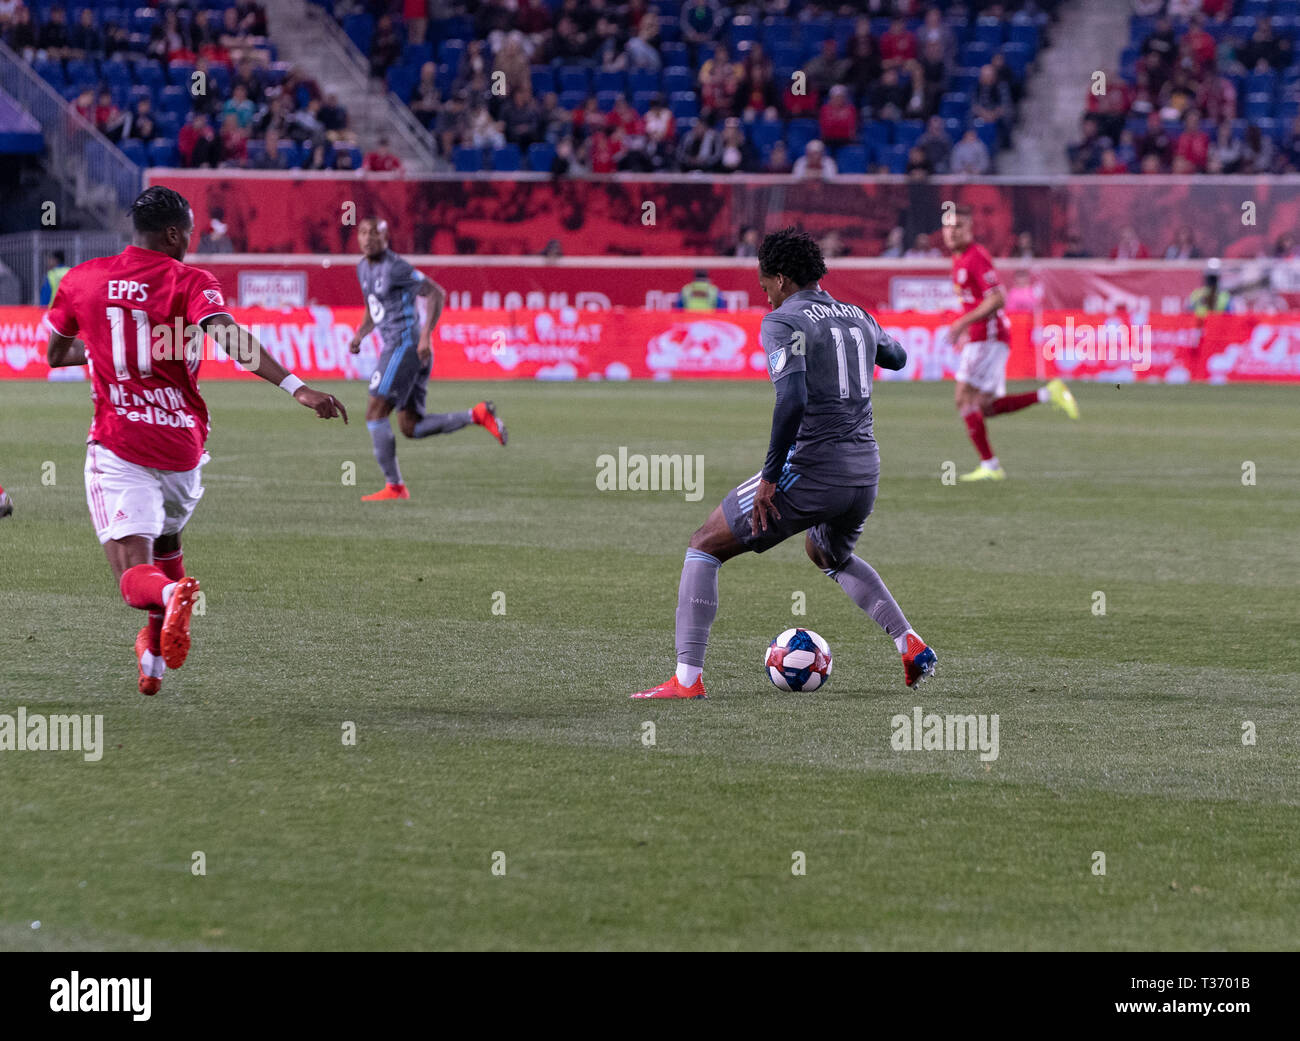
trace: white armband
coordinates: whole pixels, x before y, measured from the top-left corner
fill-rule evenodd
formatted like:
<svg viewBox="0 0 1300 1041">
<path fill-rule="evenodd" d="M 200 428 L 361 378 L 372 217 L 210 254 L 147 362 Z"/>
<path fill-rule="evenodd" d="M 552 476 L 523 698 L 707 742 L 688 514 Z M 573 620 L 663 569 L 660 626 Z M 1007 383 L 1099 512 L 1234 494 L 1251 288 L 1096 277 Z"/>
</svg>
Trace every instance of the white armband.
<svg viewBox="0 0 1300 1041">
<path fill-rule="evenodd" d="M 299 388 L 305 385 L 301 379 L 290 372 L 278 385 L 282 389 L 292 396 Z"/>
</svg>

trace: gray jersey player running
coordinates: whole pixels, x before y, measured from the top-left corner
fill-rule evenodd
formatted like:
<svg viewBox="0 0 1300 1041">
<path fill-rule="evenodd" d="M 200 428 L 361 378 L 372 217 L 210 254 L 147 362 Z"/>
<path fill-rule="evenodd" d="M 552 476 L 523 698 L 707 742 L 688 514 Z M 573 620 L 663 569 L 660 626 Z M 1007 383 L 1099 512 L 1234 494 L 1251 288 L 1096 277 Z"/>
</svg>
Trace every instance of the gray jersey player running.
<svg viewBox="0 0 1300 1041">
<path fill-rule="evenodd" d="M 362 340 L 377 327 L 383 344 L 379 361 L 369 381 L 369 400 L 366 417 L 375 456 L 387 483 L 382 491 L 361 497 L 363 501 L 410 499 L 410 493 L 402 479 L 396 456 L 396 441 L 388 415 L 397 408 L 399 428 L 406 438 L 420 438 L 452 432 L 472 423 L 482 426 L 505 446 L 508 434 L 491 401 L 482 401 L 461 412 L 428 415 L 425 411 L 427 386 L 432 367 L 431 335 L 445 304 L 446 291 L 389 249 L 387 222 L 368 217 L 358 225 L 358 239 L 364 255 L 357 270 L 368 313 L 350 343 L 351 353 L 359 353 Z M 415 297 L 429 297 L 427 318 L 421 328 Z"/>
<path fill-rule="evenodd" d="M 759 281 L 773 310 L 763 319 L 760 335 L 776 397 L 769 448 L 763 470 L 732 490 L 689 541 L 680 582 L 676 620 L 677 671 L 662 685 L 630 696 L 636 699 L 706 698 L 702 675 L 708 637 L 718 606 L 718 570 L 725 561 L 747 551 L 760 553 L 803 531 L 807 556 L 842 588 L 893 639 L 902 659 L 908 688 L 934 673 L 937 657 L 911 627 L 875 569 L 852 553 L 874 504 L 880 461 L 872 423 L 871 380 L 875 365 L 898 371 L 906 363 L 906 351 L 863 309 L 834 299 L 817 285 L 827 271 L 817 242 L 805 233 L 789 228 L 766 236 L 759 249 Z"/>
</svg>

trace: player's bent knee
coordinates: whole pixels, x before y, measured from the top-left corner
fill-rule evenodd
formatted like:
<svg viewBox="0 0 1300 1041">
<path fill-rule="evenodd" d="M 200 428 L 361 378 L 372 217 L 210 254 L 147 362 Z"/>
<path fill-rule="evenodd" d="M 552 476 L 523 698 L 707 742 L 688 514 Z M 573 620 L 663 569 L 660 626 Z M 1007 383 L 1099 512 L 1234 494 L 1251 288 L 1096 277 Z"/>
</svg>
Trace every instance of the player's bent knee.
<svg viewBox="0 0 1300 1041">
<path fill-rule="evenodd" d="M 399 415 L 398 425 L 401 433 L 408 438 L 414 438 L 416 425 L 416 420 L 404 413 Z"/>
</svg>

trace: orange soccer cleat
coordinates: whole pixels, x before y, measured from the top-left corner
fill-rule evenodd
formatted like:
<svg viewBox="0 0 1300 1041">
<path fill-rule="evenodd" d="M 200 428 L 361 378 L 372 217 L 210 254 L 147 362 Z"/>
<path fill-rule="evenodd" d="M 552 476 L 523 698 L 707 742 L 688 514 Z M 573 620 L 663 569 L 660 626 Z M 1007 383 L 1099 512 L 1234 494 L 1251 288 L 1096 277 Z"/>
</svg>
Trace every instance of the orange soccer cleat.
<svg viewBox="0 0 1300 1041">
<path fill-rule="evenodd" d="M 937 663 L 937 656 L 933 650 L 914 634 L 908 633 L 906 638 L 907 648 L 902 657 L 905 673 L 905 685 L 910 688 L 916 686 L 935 674 Z"/>
<path fill-rule="evenodd" d="M 395 485 L 389 482 L 381 491 L 360 497 L 362 501 L 410 500 L 409 491 L 404 483 Z"/>
<path fill-rule="evenodd" d="M 164 663 L 161 658 L 154 656 L 153 666 L 157 672 L 156 676 L 147 671 L 144 663 L 144 655 L 150 651 L 149 644 L 148 626 L 139 631 L 135 643 L 135 652 L 137 657 L 139 672 L 138 688 L 140 693 L 151 696 L 159 692 L 161 685 L 161 679 L 164 667 Z"/>
<path fill-rule="evenodd" d="M 674 674 L 667 682 L 649 690 L 638 692 L 630 695 L 630 699 L 703 699 L 708 696 L 702 681 L 702 676 L 697 678 L 694 684 L 690 687 L 683 687 Z"/>
<path fill-rule="evenodd" d="M 177 669 L 183 665 L 189 652 L 191 642 L 189 624 L 195 600 L 200 588 L 198 579 L 188 576 L 177 581 L 166 606 L 163 623 L 161 641 L 162 658 L 168 668 Z"/>
<path fill-rule="evenodd" d="M 482 426 L 499 441 L 502 446 L 506 446 L 508 437 L 506 426 L 497 416 L 494 403 L 490 401 L 481 401 L 472 408 L 471 413 L 473 423 Z"/>
</svg>

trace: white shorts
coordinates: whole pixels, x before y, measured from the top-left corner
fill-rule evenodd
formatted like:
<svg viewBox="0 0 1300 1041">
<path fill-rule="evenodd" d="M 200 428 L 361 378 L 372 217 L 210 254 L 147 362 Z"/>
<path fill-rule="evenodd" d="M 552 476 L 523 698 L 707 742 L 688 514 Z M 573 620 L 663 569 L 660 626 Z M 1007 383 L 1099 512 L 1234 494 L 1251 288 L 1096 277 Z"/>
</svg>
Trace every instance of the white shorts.
<svg viewBox="0 0 1300 1041">
<path fill-rule="evenodd" d="M 998 340 L 970 341 L 963 346 L 955 379 L 981 391 L 1001 397 L 1005 395 L 1006 385 L 1006 366 L 1009 354 L 1009 345 Z"/>
<path fill-rule="evenodd" d="M 178 533 L 187 524 L 204 492 L 201 477 L 201 467 L 211 459 L 205 451 L 198 466 L 188 471 L 170 471 L 146 467 L 124 460 L 101 444 L 88 444 L 85 471 L 87 501 L 98 539 L 103 544 L 110 540 L 139 535 L 156 539 L 161 535 Z"/>
</svg>

